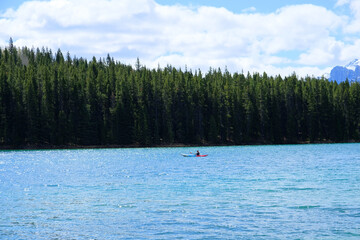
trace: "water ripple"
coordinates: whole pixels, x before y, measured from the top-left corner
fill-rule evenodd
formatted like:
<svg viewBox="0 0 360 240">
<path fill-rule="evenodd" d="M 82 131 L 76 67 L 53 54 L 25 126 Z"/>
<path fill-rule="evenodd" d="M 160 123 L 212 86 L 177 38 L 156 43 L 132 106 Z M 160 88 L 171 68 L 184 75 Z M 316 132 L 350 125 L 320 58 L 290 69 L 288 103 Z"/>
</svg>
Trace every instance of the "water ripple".
<svg viewBox="0 0 360 240">
<path fill-rule="evenodd" d="M 255 146 L 227 147 L 201 147 L 199 151 L 210 154 L 207 158 L 199 159 L 184 158 L 179 154 L 195 150 L 190 148 L 167 148 L 23 151 L 0 151 L 1 160 L 0 165 L 0 239 L 267 239 L 360 239 L 360 190 L 359 186 L 360 166 L 360 144 L 315 145 Z"/>
</svg>

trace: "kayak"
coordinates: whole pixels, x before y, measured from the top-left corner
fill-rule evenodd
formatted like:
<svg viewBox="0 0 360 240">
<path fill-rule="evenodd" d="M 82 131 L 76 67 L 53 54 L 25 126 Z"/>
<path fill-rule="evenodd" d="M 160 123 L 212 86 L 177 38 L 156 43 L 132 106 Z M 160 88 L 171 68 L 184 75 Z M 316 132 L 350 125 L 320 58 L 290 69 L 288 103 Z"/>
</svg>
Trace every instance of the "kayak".
<svg viewBox="0 0 360 240">
<path fill-rule="evenodd" d="M 207 155 L 202 155 L 190 154 L 181 154 L 182 156 L 187 157 L 205 157 L 209 155 L 205 154 Z"/>
</svg>

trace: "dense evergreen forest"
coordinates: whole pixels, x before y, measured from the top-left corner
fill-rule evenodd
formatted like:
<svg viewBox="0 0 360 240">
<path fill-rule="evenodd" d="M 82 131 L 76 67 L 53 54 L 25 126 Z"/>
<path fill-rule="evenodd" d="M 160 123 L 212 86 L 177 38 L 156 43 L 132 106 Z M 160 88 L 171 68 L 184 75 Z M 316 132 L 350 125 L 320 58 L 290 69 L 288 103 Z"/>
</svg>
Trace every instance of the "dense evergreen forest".
<svg viewBox="0 0 360 240">
<path fill-rule="evenodd" d="M 142 66 L 138 60 L 135 67 L 123 64 L 110 57 L 89 60 L 63 55 L 60 49 L 54 55 L 51 50 L 43 49 L 16 48 L 10 39 L 9 46 L 0 50 L 0 146 L 14 147 L 48 145 L 56 146 L 63 145 L 128 145 L 151 146 L 180 143 L 185 144 L 240 144 L 269 143 L 329 142 L 360 141 L 360 84 L 356 82 L 347 82 L 338 83 L 310 77 L 299 78 L 294 74 L 287 77 L 269 76 L 265 73 L 238 73 L 230 74 L 227 70 L 211 69 L 207 72 L 182 70 L 169 66 L 164 68 L 150 69 Z"/>
</svg>

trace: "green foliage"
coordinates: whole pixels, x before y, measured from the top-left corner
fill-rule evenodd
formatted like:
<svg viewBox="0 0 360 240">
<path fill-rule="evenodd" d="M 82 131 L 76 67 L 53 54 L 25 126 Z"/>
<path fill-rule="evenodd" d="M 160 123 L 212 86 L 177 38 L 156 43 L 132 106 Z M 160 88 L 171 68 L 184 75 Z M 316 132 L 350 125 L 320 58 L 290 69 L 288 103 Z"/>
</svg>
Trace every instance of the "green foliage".
<svg viewBox="0 0 360 240">
<path fill-rule="evenodd" d="M 193 72 L 174 68 L 170 66 L 151 70 L 141 65 L 137 58 L 135 68 L 115 61 L 108 55 L 105 60 L 94 58 L 90 61 L 74 58 L 67 53 L 65 59 L 60 49 L 53 55 L 50 49 L 16 49 L 11 40 L 8 48 L 0 49 L 0 145 L 15 146 L 43 144 L 60 145 L 76 144 L 81 145 L 129 144 L 152 145 L 177 143 L 194 144 L 231 144 L 315 142 L 322 141 L 360 141 L 360 84 L 356 82 L 346 82 L 338 84 L 325 79 L 299 78 L 294 74 L 284 78 L 278 76 L 270 77 L 265 73 L 243 74 L 211 69 L 204 75 L 200 70 Z"/>
</svg>

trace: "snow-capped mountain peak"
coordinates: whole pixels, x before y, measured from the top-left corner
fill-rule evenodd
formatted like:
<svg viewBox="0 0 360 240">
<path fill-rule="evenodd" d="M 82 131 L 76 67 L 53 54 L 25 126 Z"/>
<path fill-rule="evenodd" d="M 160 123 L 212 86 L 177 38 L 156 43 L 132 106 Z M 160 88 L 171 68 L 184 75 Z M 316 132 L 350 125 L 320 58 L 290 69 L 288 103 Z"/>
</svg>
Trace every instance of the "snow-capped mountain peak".
<svg viewBox="0 0 360 240">
<path fill-rule="evenodd" d="M 360 60 L 358 59 L 356 59 L 352 61 L 346 65 L 345 64 L 345 68 L 349 69 L 350 70 L 355 71 L 356 67 L 359 66 L 360 66 Z"/>
<path fill-rule="evenodd" d="M 355 59 L 352 61 L 344 66 L 338 66 L 334 67 L 331 71 L 329 80 L 340 82 L 342 82 L 346 80 L 346 79 L 350 81 L 360 81 L 360 61 L 359 59 Z"/>
</svg>

